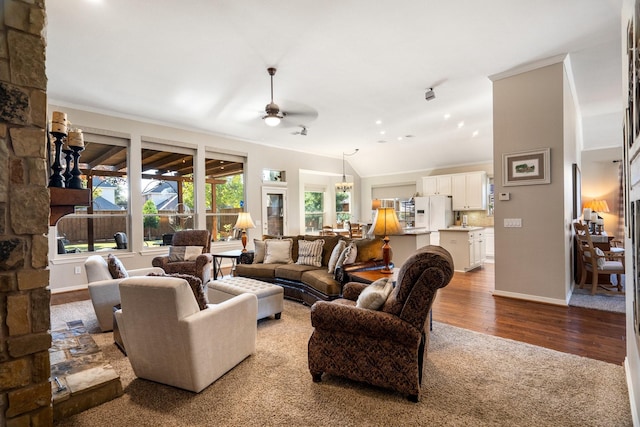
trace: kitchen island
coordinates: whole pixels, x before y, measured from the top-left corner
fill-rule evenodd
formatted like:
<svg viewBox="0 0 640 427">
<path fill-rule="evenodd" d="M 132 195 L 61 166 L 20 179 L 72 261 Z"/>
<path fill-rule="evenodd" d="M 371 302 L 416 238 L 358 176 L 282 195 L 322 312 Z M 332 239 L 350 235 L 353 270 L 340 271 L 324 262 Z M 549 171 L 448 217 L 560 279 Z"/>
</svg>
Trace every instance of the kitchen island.
<svg viewBox="0 0 640 427">
<path fill-rule="evenodd" d="M 392 261 L 395 267 L 401 267 L 404 262 L 420 248 L 431 244 L 430 236 L 431 232 L 423 228 L 407 228 L 402 235 L 389 235 L 392 254 Z"/>
<path fill-rule="evenodd" d="M 466 272 L 482 266 L 486 259 L 486 249 L 484 235 L 484 227 L 479 227 L 469 226 L 465 227 L 459 226 L 455 226 L 444 229 L 440 229 L 440 245 L 451 253 L 454 263 L 454 270 L 459 271 Z"/>
</svg>

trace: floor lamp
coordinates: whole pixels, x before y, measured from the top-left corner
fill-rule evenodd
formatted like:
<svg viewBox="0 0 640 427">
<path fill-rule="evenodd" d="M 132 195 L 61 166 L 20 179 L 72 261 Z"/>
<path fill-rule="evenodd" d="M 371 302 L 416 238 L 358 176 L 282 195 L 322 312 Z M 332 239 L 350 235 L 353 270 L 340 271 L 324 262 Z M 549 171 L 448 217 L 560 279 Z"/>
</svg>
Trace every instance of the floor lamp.
<svg viewBox="0 0 640 427">
<path fill-rule="evenodd" d="M 401 234 L 403 230 L 399 222 L 398 218 L 394 209 L 389 207 L 381 208 L 376 209 L 376 215 L 374 221 L 374 227 L 373 234 L 377 236 L 382 235 L 384 243 L 382 247 L 385 266 L 380 272 L 385 273 L 393 273 L 392 269 L 390 268 L 391 256 L 391 248 L 389 244 L 390 239 L 387 237 L 391 234 Z"/>
<path fill-rule="evenodd" d="M 241 252 L 247 252 L 246 245 L 247 242 L 246 229 L 255 228 L 255 225 L 253 221 L 249 212 L 240 212 L 236 223 L 234 227 L 236 229 L 242 229 L 242 234 L 241 239 L 243 248 Z"/>
</svg>

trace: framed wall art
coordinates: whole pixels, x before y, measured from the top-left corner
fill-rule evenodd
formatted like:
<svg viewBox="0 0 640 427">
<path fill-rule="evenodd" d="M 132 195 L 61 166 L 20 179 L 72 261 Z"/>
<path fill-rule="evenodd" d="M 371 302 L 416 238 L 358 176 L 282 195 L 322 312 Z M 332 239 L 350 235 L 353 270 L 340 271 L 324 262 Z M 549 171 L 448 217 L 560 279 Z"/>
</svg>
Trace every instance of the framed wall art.
<svg viewBox="0 0 640 427">
<path fill-rule="evenodd" d="M 550 148 L 513 153 L 507 153 L 503 154 L 503 186 L 535 185 L 540 184 L 548 184 L 551 182 L 550 177 Z"/>
</svg>

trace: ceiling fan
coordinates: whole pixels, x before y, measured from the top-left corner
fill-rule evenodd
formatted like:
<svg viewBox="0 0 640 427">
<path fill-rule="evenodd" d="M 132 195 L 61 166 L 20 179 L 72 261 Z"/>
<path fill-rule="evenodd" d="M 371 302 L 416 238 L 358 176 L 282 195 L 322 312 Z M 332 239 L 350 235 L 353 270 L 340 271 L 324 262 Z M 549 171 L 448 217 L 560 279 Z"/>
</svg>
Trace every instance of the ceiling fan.
<svg viewBox="0 0 640 427">
<path fill-rule="evenodd" d="M 274 102 L 273 91 L 273 78 L 277 70 L 275 67 L 270 67 L 266 70 L 270 76 L 271 90 L 271 96 L 270 103 L 265 106 L 265 114 L 262 118 L 267 125 L 273 127 L 279 125 L 283 119 L 294 116 L 307 120 L 314 120 L 319 115 L 316 111 L 308 107 L 301 105 L 297 106 L 300 111 L 281 111 L 279 106 Z M 298 134 L 302 135 L 306 135 L 306 126 L 302 125 L 298 125 L 304 129 Z M 294 123 L 288 123 L 290 127 Z"/>
</svg>

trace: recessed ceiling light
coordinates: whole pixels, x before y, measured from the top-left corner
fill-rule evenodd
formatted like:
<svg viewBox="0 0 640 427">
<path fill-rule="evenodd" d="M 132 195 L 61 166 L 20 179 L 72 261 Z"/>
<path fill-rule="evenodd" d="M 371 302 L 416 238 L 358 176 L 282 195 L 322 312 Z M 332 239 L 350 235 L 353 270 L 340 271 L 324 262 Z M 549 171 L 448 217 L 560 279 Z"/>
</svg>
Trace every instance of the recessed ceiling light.
<svg viewBox="0 0 640 427">
<path fill-rule="evenodd" d="M 464 125 L 464 121 L 460 121 L 457 126 L 458 126 L 459 129 L 463 127 Z"/>
<path fill-rule="evenodd" d="M 408 134 L 404 136 L 406 137 L 404 138 L 413 138 L 414 136 L 415 135 Z"/>
<path fill-rule="evenodd" d="M 382 121 L 380 120 L 376 120 L 375 124 L 377 125 L 381 125 L 382 123 Z"/>
<path fill-rule="evenodd" d="M 478 136 L 479 132 L 480 131 L 476 130 L 472 133 L 472 137 L 474 137 Z"/>
<path fill-rule="evenodd" d="M 381 136 L 382 135 L 385 135 L 386 131 L 383 130 L 379 132 Z"/>
<path fill-rule="evenodd" d="M 400 136 L 398 137 L 397 138 L 398 141 L 402 141 L 403 139 L 404 138 Z"/>
<path fill-rule="evenodd" d="M 447 113 L 444 115 L 444 119 L 447 120 L 451 117 L 451 114 Z"/>
</svg>

